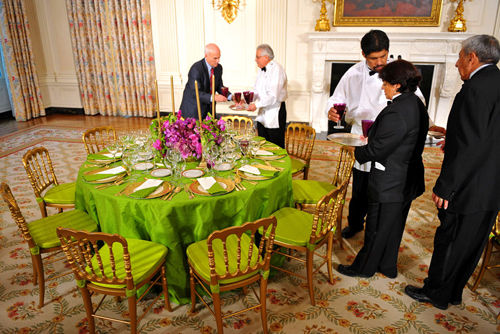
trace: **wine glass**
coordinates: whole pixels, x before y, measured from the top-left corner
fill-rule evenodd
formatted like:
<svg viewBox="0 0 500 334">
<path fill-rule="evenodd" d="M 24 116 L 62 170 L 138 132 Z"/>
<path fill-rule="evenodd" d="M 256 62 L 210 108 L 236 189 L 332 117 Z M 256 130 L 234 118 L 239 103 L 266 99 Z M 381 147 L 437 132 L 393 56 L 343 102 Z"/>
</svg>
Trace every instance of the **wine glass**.
<svg viewBox="0 0 500 334">
<path fill-rule="evenodd" d="M 223 86 L 222 88 L 221 86 L 221 94 L 225 97 L 227 98 L 229 93 L 229 91 L 228 87 Z"/>
<path fill-rule="evenodd" d="M 239 109 L 240 108 L 241 96 L 241 92 L 237 92 L 233 94 L 233 97 L 236 104 L 235 108 Z"/>
<path fill-rule="evenodd" d="M 243 94 L 244 99 L 247 104 L 250 104 L 251 103 L 250 98 L 250 91 L 244 91 Z"/>
<path fill-rule="evenodd" d="M 107 146 L 107 151 L 112 155 L 112 159 L 115 160 L 116 158 L 116 156 L 119 150 L 119 145 L 116 143 L 111 143 L 111 144 Z"/>
<path fill-rule="evenodd" d="M 341 119 L 344 113 L 346 108 L 346 104 L 344 103 L 336 103 L 338 104 L 334 104 L 334 107 L 337 112 L 338 116 L 339 114 L 339 119 L 334 127 L 336 129 L 344 129 L 344 126 L 341 125 Z"/>
</svg>

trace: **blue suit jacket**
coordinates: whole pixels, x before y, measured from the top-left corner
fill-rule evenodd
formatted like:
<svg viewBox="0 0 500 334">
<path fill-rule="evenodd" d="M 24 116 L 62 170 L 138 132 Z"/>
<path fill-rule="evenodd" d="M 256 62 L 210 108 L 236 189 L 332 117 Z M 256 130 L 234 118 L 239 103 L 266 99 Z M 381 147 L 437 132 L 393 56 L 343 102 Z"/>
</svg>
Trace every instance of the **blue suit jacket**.
<svg viewBox="0 0 500 334">
<path fill-rule="evenodd" d="M 188 81 L 185 87 L 181 104 L 180 109 L 184 118 L 191 117 L 198 120 L 198 113 L 196 100 L 195 83 L 196 79 L 198 82 L 198 86 L 201 112 L 203 120 L 209 112 L 211 115 L 211 102 L 210 100 L 211 96 L 210 83 L 208 69 L 204 58 L 192 65 L 188 75 Z M 221 87 L 223 87 L 222 74 L 223 70 L 220 64 L 214 68 L 215 84 L 215 91 L 221 94 Z"/>
</svg>

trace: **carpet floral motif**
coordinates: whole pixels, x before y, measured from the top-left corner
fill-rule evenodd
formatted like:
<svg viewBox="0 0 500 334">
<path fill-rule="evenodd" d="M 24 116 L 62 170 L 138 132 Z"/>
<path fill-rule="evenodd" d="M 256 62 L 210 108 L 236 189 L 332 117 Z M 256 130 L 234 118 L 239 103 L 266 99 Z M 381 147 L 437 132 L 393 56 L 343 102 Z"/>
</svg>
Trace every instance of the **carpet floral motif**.
<svg viewBox="0 0 500 334">
<path fill-rule="evenodd" d="M 487 273 L 475 294 L 466 288 L 463 295 L 463 303 L 443 311 L 426 304 L 415 302 L 403 293 L 406 284 L 421 285 L 426 276 L 433 247 L 433 235 L 439 223 L 431 198 L 431 189 L 439 173 L 443 154 L 437 148 L 426 148 L 424 152 L 426 171 L 426 193 L 413 202 L 399 254 L 397 279 L 389 279 L 379 274 L 369 278 L 353 278 L 340 275 L 334 269 L 334 283 L 330 284 L 326 277 L 326 267 L 313 277 L 317 306 L 311 305 L 304 281 L 279 272 L 270 277 L 267 294 L 268 326 L 271 333 L 303 333 L 307 334 L 362 333 L 492 333 L 500 331 L 495 319 L 500 310 L 500 284 L 497 276 Z M 81 297 L 71 274 L 46 283 L 46 305 L 41 309 L 37 308 L 39 288 L 33 285 L 33 272 L 29 251 L 22 240 L 3 200 L 0 204 L 0 333 L 88 333 L 86 316 Z M 27 130 L 20 131 L 0 138 L 0 182 L 8 182 L 28 222 L 40 218 L 40 212 L 21 161 L 23 155 L 27 150 L 37 146 L 44 146 L 49 150 L 60 182 L 74 181 L 78 170 L 85 158 L 85 151 L 80 139 L 84 129 L 38 126 Z M 216 333 L 216 324 L 210 312 L 199 303 L 193 315 L 188 313 L 190 305 L 173 305 L 175 312 L 169 313 L 159 301 L 138 326 L 141 333 Z M 317 141 L 314 149 L 309 179 L 330 181 L 334 171 L 339 147 L 327 141 Z M 225 320 L 225 333 L 262 333 L 259 310 L 254 310 Z M 352 239 L 344 240 L 344 250 L 336 243 L 334 249 L 334 263 L 350 264 L 364 242 L 361 233 Z M 255 296 L 236 290 L 223 295 L 223 312 L 235 311 L 256 301 Z M 127 302 L 106 298 L 101 307 L 106 316 L 119 317 L 127 314 Z M 96 323 L 99 334 L 130 331 L 126 325 L 99 319 Z M 47 264 L 47 275 L 54 275 L 65 270 L 64 264 Z M 305 273 L 303 265 L 291 261 L 284 264 L 288 270 Z M 147 305 L 138 304 L 139 315 Z M 347 204 L 343 214 L 346 225 Z"/>
</svg>

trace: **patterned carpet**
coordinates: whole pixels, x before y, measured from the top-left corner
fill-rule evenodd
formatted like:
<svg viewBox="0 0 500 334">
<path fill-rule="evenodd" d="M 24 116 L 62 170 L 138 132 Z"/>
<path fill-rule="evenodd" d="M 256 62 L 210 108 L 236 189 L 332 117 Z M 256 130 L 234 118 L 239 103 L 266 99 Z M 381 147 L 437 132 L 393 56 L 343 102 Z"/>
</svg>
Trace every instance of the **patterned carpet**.
<svg viewBox="0 0 500 334">
<path fill-rule="evenodd" d="M 413 203 L 400 250 L 397 279 L 388 279 L 378 274 L 368 279 L 358 279 L 343 276 L 334 271 L 335 284 L 329 284 L 324 274 L 315 275 L 316 307 L 311 306 L 304 282 L 296 278 L 278 274 L 271 278 L 268 287 L 268 324 L 271 332 L 276 333 L 463 333 L 491 333 L 500 331 L 495 318 L 500 310 L 500 285 L 497 277 L 487 273 L 475 294 L 467 288 L 464 292 L 462 304 L 442 311 L 427 304 L 416 303 L 402 292 L 407 284 L 421 285 L 426 275 L 432 252 L 434 232 L 438 224 L 436 212 L 431 200 L 430 190 L 439 172 L 442 156 L 437 148 L 426 148 L 425 154 L 427 192 Z M 3 201 L 0 206 L 0 333 L 87 333 L 85 314 L 81 298 L 71 275 L 53 281 L 47 286 L 46 299 L 50 301 L 43 309 L 37 309 L 38 287 L 32 285 L 32 267 L 28 250 L 22 240 Z M 33 146 L 42 145 L 49 149 L 59 179 L 63 182 L 73 181 L 86 154 L 80 138 L 83 130 L 42 126 L 38 126 L 0 138 L 0 181 L 8 181 L 28 221 L 39 218 L 40 213 L 21 161 L 22 155 Z M 174 313 L 163 310 L 160 301 L 140 324 L 140 333 L 215 333 L 215 322 L 211 314 L 198 304 L 196 315 L 188 316 L 188 305 L 174 305 Z M 320 141 L 315 145 L 310 179 L 329 180 L 335 168 L 335 161 L 338 148 L 332 143 Z M 262 333 L 259 313 L 255 311 L 227 319 L 225 333 Z M 345 250 L 340 250 L 337 244 L 334 250 L 334 263 L 350 263 L 362 245 L 363 233 L 345 242 Z M 234 311 L 255 301 L 252 293 L 246 296 L 238 291 L 223 295 L 223 311 Z M 108 315 L 126 315 L 127 301 L 118 303 L 112 298 L 107 298 L 102 307 Z M 107 321 L 97 320 L 98 333 L 129 332 L 127 325 Z M 284 265 L 293 271 L 304 272 L 302 265 L 289 262 Z M 63 270 L 62 264 L 47 267 L 52 274 Z"/>
</svg>

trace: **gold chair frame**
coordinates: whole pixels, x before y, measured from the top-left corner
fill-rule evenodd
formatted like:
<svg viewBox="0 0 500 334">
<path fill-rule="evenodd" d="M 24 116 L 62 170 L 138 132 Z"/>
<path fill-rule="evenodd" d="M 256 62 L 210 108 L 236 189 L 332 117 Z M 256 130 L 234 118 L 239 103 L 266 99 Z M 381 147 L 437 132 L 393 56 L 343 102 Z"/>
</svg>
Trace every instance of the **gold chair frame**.
<svg viewBox="0 0 500 334">
<path fill-rule="evenodd" d="M 298 277 L 307 281 L 309 294 L 311 300 L 311 304 L 315 307 L 315 300 L 313 284 L 313 275 L 319 271 L 326 262 L 327 266 L 329 283 L 333 284 L 332 262 L 333 240 L 334 233 L 341 211 L 343 199 L 348 183 L 344 182 L 339 188 L 334 189 L 326 195 L 321 198 L 316 205 L 313 219 L 313 223 L 309 241 L 306 246 L 298 246 L 283 242 L 275 238 L 275 245 L 289 250 L 289 252 L 283 252 L 277 248 L 272 252 L 306 264 L 306 276 L 301 275 L 283 268 L 271 265 L 271 267 L 291 275 Z M 313 271 L 313 261 L 314 255 L 320 256 L 323 260 L 319 266 Z M 305 253 L 305 259 L 299 258 L 291 254 L 294 251 Z M 327 245 L 326 254 L 317 253 L 317 250 L 326 243 Z"/>
<path fill-rule="evenodd" d="M 172 310 L 169 300 L 165 266 L 165 259 L 157 265 L 149 276 L 138 284 L 134 286 L 130 256 L 127 239 L 119 235 L 100 232 L 88 232 L 58 227 L 57 234 L 61 241 L 62 248 L 72 269 L 83 299 L 89 325 L 89 333 L 95 333 L 95 318 L 129 324 L 131 328 L 131 333 L 137 333 L 137 325 L 162 295 L 157 295 L 150 303 L 141 316 L 137 318 L 137 305 L 150 290 L 161 281 L 166 309 L 171 312 Z M 128 302 L 130 320 L 126 320 L 102 316 L 96 314 L 107 295 L 127 298 Z M 117 278 L 115 254 L 112 247 L 113 243 L 121 244 L 123 251 L 123 257 L 125 272 L 125 279 Z M 100 242 L 104 243 L 102 247 L 108 247 L 110 254 L 110 261 L 111 275 L 107 276 L 104 272 L 104 265 L 98 251 Z M 94 310 L 91 298 L 95 294 L 104 294 Z M 125 285 L 124 288 L 105 287 L 94 284 L 93 282 L 103 283 L 111 285 Z M 136 291 L 149 282 L 150 286 L 137 298 Z M 97 260 L 97 264 L 92 262 L 94 255 Z"/>
<path fill-rule="evenodd" d="M 339 153 L 336 169 L 334 176 L 332 180 L 331 184 L 337 187 L 345 183 L 349 184 L 352 173 L 352 169 L 354 165 L 355 161 L 354 151 L 354 147 L 348 146 L 341 146 Z M 347 190 L 346 186 L 344 190 L 341 206 L 340 209 L 340 213 L 338 217 L 336 237 L 339 242 L 340 247 L 343 248 L 342 229 L 343 208 L 345 203 L 345 198 Z M 297 203 L 296 206 L 304 211 L 313 213 L 316 206 L 315 204 L 303 204 Z"/>
<path fill-rule="evenodd" d="M 293 174 L 292 176 L 297 176 L 303 173 L 303 180 L 307 179 L 310 166 L 310 162 L 316 137 L 316 130 L 307 124 L 299 123 L 291 123 L 287 128 L 285 138 L 285 148 L 292 159 L 294 158 L 306 163 L 303 169 Z"/>
<path fill-rule="evenodd" d="M 267 280 L 270 268 L 270 262 L 276 227 L 276 218 L 272 217 L 266 217 L 253 222 L 248 222 L 240 226 L 230 227 L 223 230 L 213 232 L 207 239 L 209 265 L 210 269 L 210 281 L 205 279 L 197 273 L 192 263 L 188 260 L 190 272 L 191 307 L 190 312 L 193 314 L 197 296 L 215 317 L 219 334 L 223 334 L 223 319 L 260 307 L 262 324 L 264 333 L 268 334 L 266 306 Z M 246 293 L 246 287 L 260 280 L 260 298 L 257 294 L 252 285 L 252 291 L 260 303 L 242 310 L 227 314 L 223 316 L 221 310 L 221 302 L 220 293 L 226 291 L 243 288 Z M 236 272 L 229 272 L 228 254 L 226 244 L 227 237 L 236 235 L 238 239 L 237 269 Z M 225 272 L 219 275 L 216 271 L 215 256 L 212 245 L 215 240 L 221 240 L 223 247 Z M 241 254 L 241 235 L 250 231 L 251 245 L 248 251 L 248 260 L 246 263 L 246 269 L 242 271 Z M 196 290 L 196 283 L 198 283 L 208 295 L 210 295 L 213 301 L 214 310 L 212 310 L 202 297 Z M 219 281 L 223 280 L 232 279 L 249 274 L 252 272 L 261 272 L 239 281 L 232 283 L 224 284 Z M 258 246 L 254 248 L 255 234 L 261 227 L 264 232 Z M 260 255 L 260 260 L 251 267 L 250 262 L 255 251 Z"/>
<path fill-rule="evenodd" d="M 495 224 L 493 226 L 492 231 L 492 235 L 490 236 L 485 249 L 481 266 L 476 280 L 471 289 L 471 291 L 475 291 L 479 285 L 486 271 L 494 268 L 499 268 L 500 264 L 491 265 L 490 261 L 492 253 L 494 253 L 493 248 L 495 248 L 497 253 L 500 249 L 500 211 L 496 218 Z"/>
<path fill-rule="evenodd" d="M 247 128 L 253 129 L 253 121 L 251 118 L 244 116 L 233 115 L 229 115 L 227 116 L 223 116 L 220 118 L 226 122 L 231 121 L 233 126 L 233 129 L 237 131 L 238 133 L 242 133 L 242 129 L 249 129 Z"/>
<path fill-rule="evenodd" d="M 104 149 L 108 145 L 116 141 L 117 140 L 116 133 L 115 129 L 111 126 L 103 126 L 101 127 L 96 127 L 92 129 L 88 129 L 83 133 L 82 138 L 87 154 L 97 153 Z"/>
<path fill-rule="evenodd" d="M 42 308 L 44 306 L 45 282 L 57 279 L 72 273 L 68 271 L 52 277 L 45 279 L 44 270 L 44 262 L 48 265 L 65 259 L 64 255 L 60 257 L 62 250 L 61 246 L 49 248 L 41 248 L 35 243 L 30 233 L 27 222 L 21 212 L 17 202 L 14 197 L 10 188 L 6 183 L 0 183 L 0 192 L 10 211 L 11 215 L 17 226 L 24 240 L 27 244 L 31 255 L 33 270 L 33 283 L 35 286 L 39 283 L 39 303 L 38 308 Z M 42 254 L 49 254 L 43 258 Z"/>
<path fill-rule="evenodd" d="M 47 211 L 46 207 L 57 207 L 61 213 L 65 209 L 75 208 L 74 203 L 72 204 L 48 203 L 44 201 L 42 196 L 49 187 L 59 185 L 48 150 L 44 147 L 37 147 L 25 153 L 22 159 L 23 164 L 38 202 L 42 216 L 43 217 L 47 217 Z"/>
</svg>

